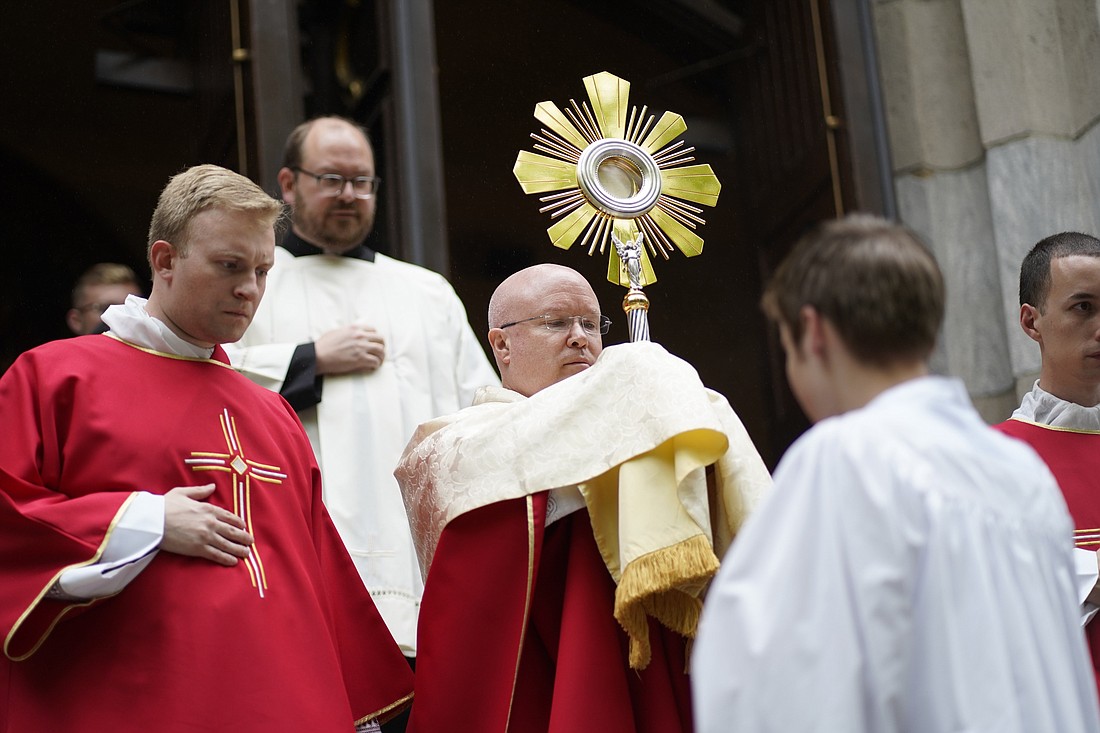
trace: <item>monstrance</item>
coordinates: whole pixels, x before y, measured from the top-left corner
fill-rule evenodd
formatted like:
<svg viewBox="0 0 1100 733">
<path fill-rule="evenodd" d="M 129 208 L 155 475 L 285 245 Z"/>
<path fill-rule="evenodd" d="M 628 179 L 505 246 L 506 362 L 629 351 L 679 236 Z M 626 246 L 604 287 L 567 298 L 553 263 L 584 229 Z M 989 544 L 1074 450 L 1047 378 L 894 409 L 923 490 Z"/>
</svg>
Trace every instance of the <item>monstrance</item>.
<svg viewBox="0 0 1100 733">
<path fill-rule="evenodd" d="M 549 212 L 554 222 L 547 230 L 553 245 L 567 250 L 577 242 L 588 247 L 588 255 L 609 253 L 608 280 L 629 288 L 623 302 L 632 341 L 649 341 L 647 313 L 649 301 L 641 288 L 656 281 L 651 258 L 659 254 L 667 260 L 674 247 L 689 257 L 702 253 L 703 241 L 694 231 L 705 222 L 696 203 L 714 207 L 722 186 L 708 164 L 692 164 L 694 148 L 676 140 L 688 127 L 680 115 L 665 111 L 658 121 L 646 108 L 628 107 L 630 83 L 605 71 L 583 78 L 589 100 L 578 105 L 572 98 L 563 112 L 551 100 L 537 104 L 533 116 L 546 127 L 531 135 L 540 154 L 520 150 L 513 171 L 525 193 L 542 195 L 540 213 Z"/>
</svg>

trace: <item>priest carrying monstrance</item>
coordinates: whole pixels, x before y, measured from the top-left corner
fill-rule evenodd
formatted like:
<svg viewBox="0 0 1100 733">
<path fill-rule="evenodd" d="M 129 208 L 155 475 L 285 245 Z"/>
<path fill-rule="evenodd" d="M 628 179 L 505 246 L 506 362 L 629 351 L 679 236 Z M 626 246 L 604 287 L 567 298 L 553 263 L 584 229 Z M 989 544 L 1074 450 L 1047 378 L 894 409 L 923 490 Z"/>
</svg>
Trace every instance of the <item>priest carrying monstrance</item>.
<svg viewBox="0 0 1100 733">
<path fill-rule="evenodd" d="M 417 695 L 409 731 L 457 728 L 484 731 L 690 731 L 692 726 L 685 653 L 699 618 L 702 594 L 728 544 L 771 480 L 747 433 L 724 397 L 704 387 L 693 367 L 648 340 L 646 285 L 655 281 L 650 255 L 679 249 L 690 256 L 701 253 L 702 240 L 692 232 L 700 210 L 687 202 L 715 204 L 720 185 L 707 165 L 682 165 L 694 159 L 673 140 L 686 128 L 680 115 L 625 114 L 629 84 L 605 72 L 585 79 L 592 106 L 572 104 L 563 114 L 551 101 L 538 104 L 534 115 L 548 128 L 533 136 L 544 155 L 520 152 L 514 172 L 527 193 L 538 193 L 557 222 L 547 230 L 555 246 L 567 248 L 576 241 L 609 254 L 609 279 L 630 288 L 624 301 L 632 343 L 602 349 L 609 322 L 585 277 L 567 267 L 545 263 L 519 271 L 502 282 L 489 301 L 489 339 L 503 386 L 482 388 L 470 408 L 420 425 L 396 469 L 426 582 L 418 630 Z"/>
</svg>

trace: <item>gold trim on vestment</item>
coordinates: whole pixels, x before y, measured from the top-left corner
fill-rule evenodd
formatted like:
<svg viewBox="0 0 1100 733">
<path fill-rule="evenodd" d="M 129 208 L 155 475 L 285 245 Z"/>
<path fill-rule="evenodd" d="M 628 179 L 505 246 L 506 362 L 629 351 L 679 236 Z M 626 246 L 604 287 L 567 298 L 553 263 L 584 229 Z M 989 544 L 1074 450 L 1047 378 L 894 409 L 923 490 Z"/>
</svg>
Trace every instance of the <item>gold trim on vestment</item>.
<svg viewBox="0 0 1100 733">
<path fill-rule="evenodd" d="M 400 711 L 395 710 L 413 699 L 415 693 L 410 693 L 380 710 L 366 716 L 359 718 L 353 722 L 356 727 L 372 720 L 378 719 L 380 723 L 386 722 Z M 391 712 L 392 710 L 392 715 L 385 715 Z M 382 718 L 383 714 L 387 717 Z"/>
<path fill-rule="evenodd" d="M 1037 422 L 1024 418 L 1016 417 L 1012 417 L 1008 419 L 1015 421 L 1055 431 L 1091 435 L 1100 435 L 1100 430 L 1096 430 L 1080 429 L 1060 426 L 1056 426 Z"/>
<path fill-rule="evenodd" d="M 134 349 L 153 355 L 176 360 L 207 363 L 213 364 L 236 371 L 231 365 L 209 357 L 194 357 L 175 354 L 160 351 L 142 346 L 126 340 L 110 332 L 102 334 Z"/>
<path fill-rule="evenodd" d="M 1083 538 L 1094 537 L 1100 532 L 1100 528 L 1083 528 L 1074 530 L 1075 544 L 1076 547 L 1082 547 L 1086 545 L 1096 545 L 1100 544 L 1100 539 L 1085 539 Z"/>
<path fill-rule="evenodd" d="M 38 640 L 26 654 L 13 657 L 9 652 L 11 643 L 23 623 L 35 609 L 64 572 L 68 570 L 88 566 L 99 561 L 118 523 L 137 493 L 132 491 L 113 517 L 101 542 L 93 556 L 88 560 L 67 566 L 59 570 L 50 580 L 12 626 L 4 641 L 4 655 L 13 661 L 21 661 L 27 659 L 36 652 L 63 617 L 72 609 L 87 606 L 97 601 L 117 594 L 80 601 L 71 602 L 60 610 Z"/>
<path fill-rule="evenodd" d="M 507 733 L 509 727 L 514 700 L 515 689 L 518 683 L 518 677 L 533 596 L 535 537 L 533 497 L 527 494 L 526 499 L 527 526 L 528 534 L 528 564 L 525 603 L 518 649 L 517 651 L 515 669 L 510 697 L 505 729 L 505 733 Z"/>
</svg>

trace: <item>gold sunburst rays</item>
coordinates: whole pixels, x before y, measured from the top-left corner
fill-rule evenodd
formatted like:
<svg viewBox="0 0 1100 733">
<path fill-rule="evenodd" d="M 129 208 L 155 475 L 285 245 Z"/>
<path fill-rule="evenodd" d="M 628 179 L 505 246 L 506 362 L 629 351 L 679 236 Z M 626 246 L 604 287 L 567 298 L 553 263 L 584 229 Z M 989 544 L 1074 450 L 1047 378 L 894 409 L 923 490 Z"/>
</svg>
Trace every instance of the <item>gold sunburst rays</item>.
<svg viewBox="0 0 1100 733">
<path fill-rule="evenodd" d="M 607 247 L 613 236 L 623 242 L 636 240 L 640 232 L 645 246 L 641 250 L 641 287 L 656 281 L 651 258 L 659 254 L 667 260 L 674 247 L 690 257 L 701 253 L 704 241 L 695 231 L 705 223 L 700 205 L 715 206 L 722 186 L 708 164 L 693 164 L 695 149 L 676 139 L 688 128 L 681 115 L 665 111 L 658 120 L 646 107 L 629 106 L 629 83 L 605 71 L 583 79 L 589 99 L 579 104 L 572 98 L 564 111 L 549 100 L 536 105 L 534 117 L 545 126 L 532 136 L 536 152 L 520 151 L 513 172 L 526 194 L 540 194 L 540 213 L 548 213 L 554 222 L 547 231 L 553 245 L 566 250 L 579 242 L 590 253 L 609 253 L 608 280 L 629 287 L 628 275 L 614 247 Z"/>
</svg>

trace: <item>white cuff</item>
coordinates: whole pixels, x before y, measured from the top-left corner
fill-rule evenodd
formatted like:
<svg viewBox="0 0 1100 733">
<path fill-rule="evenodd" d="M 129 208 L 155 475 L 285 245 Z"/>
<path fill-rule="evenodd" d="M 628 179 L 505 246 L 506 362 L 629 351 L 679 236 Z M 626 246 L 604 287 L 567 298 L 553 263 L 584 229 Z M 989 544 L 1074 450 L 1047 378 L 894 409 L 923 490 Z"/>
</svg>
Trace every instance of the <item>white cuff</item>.
<svg viewBox="0 0 1100 733">
<path fill-rule="evenodd" d="M 57 586 L 62 595 L 69 598 L 85 600 L 117 594 L 142 571 L 155 556 L 163 536 L 165 496 L 137 491 L 117 523 L 98 562 L 94 564 L 66 570 L 60 576 Z"/>
<path fill-rule="evenodd" d="M 570 486 L 551 490 L 548 496 L 545 525 L 548 526 L 554 522 L 565 517 L 574 512 L 583 509 L 586 505 L 582 495 L 576 486 Z"/>
<path fill-rule="evenodd" d="M 1096 551 L 1075 548 L 1074 553 L 1075 567 L 1076 572 L 1075 576 L 1082 616 L 1081 621 L 1082 626 L 1088 624 L 1096 614 L 1100 607 L 1086 601 L 1100 578 L 1097 555 Z"/>
<path fill-rule="evenodd" d="M 266 389 L 277 392 L 281 390 L 298 343 L 276 344 L 266 344 L 244 347 L 239 342 L 221 345 L 233 368 Z"/>
</svg>

